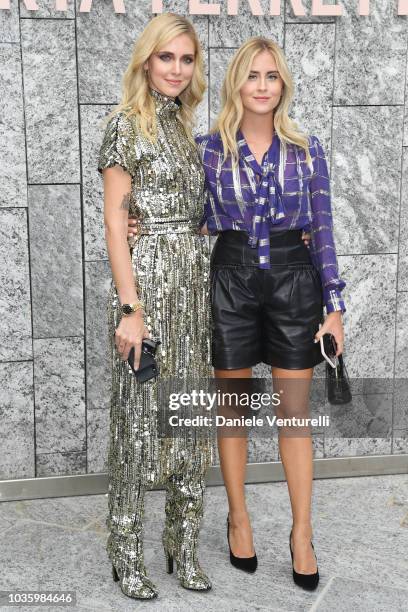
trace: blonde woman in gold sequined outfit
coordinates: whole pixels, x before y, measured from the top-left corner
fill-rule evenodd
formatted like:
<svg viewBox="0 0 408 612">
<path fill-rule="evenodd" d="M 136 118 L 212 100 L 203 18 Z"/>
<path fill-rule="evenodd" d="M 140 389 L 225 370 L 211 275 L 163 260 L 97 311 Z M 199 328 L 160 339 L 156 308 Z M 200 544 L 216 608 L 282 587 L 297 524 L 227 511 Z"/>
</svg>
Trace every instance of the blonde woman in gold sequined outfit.
<svg viewBox="0 0 408 612">
<path fill-rule="evenodd" d="M 191 131 L 193 113 L 205 90 L 201 49 L 194 29 L 187 19 L 169 13 L 153 18 L 136 42 L 130 63 L 124 76 L 122 102 L 109 118 L 100 152 L 98 170 L 103 173 L 105 234 L 112 275 L 108 304 L 109 329 L 112 364 L 112 393 L 110 417 L 109 478 L 108 554 L 113 566 L 113 576 L 125 594 L 133 598 L 150 599 L 157 596 L 157 588 L 148 577 L 144 563 L 142 538 L 145 490 L 158 483 L 166 487 L 164 545 L 168 573 L 172 571 L 174 557 L 180 584 L 187 589 L 208 590 L 212 585 L 197 561 L 197 544 L 202 513 L 206 471 L 212 460 L 213 445 L 210 437 L 193 440 L 187 436 L 161 439 L 158 435 L 158 385 L 162 380 L 180 377 L 185 381 L 211 375 L 209 327 L 208 245 L 198 229 L 204 206 L 204 174 Z M 138 384 L 127 362 L 130 347 L 135 347 L 135 368 L 139 363 L 142 338 L 159 337 L 162 343 L 157 354 L 160 371 L 159 379 Z M 129 246 L 127 240 L 128 215 L 138 217 L 139 235 Z M 127 314 L 122 311 L 123 304 L 132 304 L 133 313 Z"/>
</svg>

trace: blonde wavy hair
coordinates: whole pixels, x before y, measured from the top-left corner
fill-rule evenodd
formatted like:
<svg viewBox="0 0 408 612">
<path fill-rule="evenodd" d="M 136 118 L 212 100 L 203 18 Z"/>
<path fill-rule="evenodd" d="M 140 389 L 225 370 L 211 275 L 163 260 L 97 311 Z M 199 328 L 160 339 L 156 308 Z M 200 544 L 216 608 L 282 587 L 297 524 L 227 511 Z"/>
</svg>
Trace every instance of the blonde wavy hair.
<svg viewBox="0 0 408 612">
<path fill-rule="evenodd" d="M 253 60 L 257 54 L 265 50 L 271 53 L 276 63 L 277 69 L 283 81 L 282 95 L 278 105 L 274 110 L 274 129 L 283 143 L 294 143 L 305 150 L 307 163 L 311 166 L 312 162 L 308 144 L 308 136 L 300 131 L 297 124 L 287 115 L 294 94 L 294 84 L 283 51 L 274 41 L 264 37 L 252 37 L 238 49 L 228 67 L 221 91 L 221 110 L 209 133 L 220 132 L 223 145 L 224 162 L 230 153 L 234 165 L 238 160 L 238 149 L 236 139 L 237 132 L 241 124 L 244 111 L 240 94 L 240 90 L 247 80 L 249 75 Z"/>
<path fill-rule="evenodd" d="M 172 13 L 163 13 L 153 18 L 148 24 L 135 42 L 131 58 L 122 80 L 122 96 L 120 104 L 106 117 L 107 121 L 122 109 L 128 117 L 134 115 L 142 132 L 150 141 L 155 142 L 157 138 L 157 125 L 154 100 L 150 93 L 148 79 L 143 66 L 153 53 L 157 52 L 169 41 L 182 34 L 187 34 L 195 45 L 195 58 L 193 75 L 189 84 L 179 97 L 182 103 L 177 115 L 185 129 L 188 138 L 193 142 L 192 128 L 194 124 L 194 113 L 195 109 L 202 99 L 206 87 L 201 46 L 196 32 L 191 22 L 183 16 Z"/>
</svg>

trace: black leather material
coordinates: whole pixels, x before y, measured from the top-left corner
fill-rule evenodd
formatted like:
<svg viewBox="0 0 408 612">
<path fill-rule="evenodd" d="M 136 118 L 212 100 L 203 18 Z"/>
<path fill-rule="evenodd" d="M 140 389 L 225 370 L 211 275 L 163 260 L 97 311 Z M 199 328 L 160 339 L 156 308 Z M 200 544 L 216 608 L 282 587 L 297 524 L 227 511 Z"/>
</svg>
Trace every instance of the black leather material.
<svg viewBox="0 0 408 612">
<path fill-rule="evenodd" d="M 142 342 L 140 361 L 138 370 L 135 370 L 134 365 L 134 347 L 132 346 L 129 352 L 128 358 L 128 362 L 136 378 L 140 383 L 145 382 L 153 378 L 157 377 L 159 373 L 159 369 L 155 359 L 155 355 L 157 347 L 162 342 L 149 339 L 144 339 Z"/>
<path fill-rule="evenodd" d="M 234 369 L 250 367 L 260 362 L 286 369 L 304 369 L 312 367 L 323 361 L 319 343 L 314 344 L 314 336 L 323 320 L 323 295 L 320 275 L 312 263 L 308 249 L 301 238 L 302 230 L 271 231 L 270 253 L 271 269 L 260 269 L 258 263 L 258 250 L 248 246 L 248 233 L 239 231 L 229 230 L 219 234 L 211 256 L 212 353 L 212 364 L 217 369 Z"/>
<path fill-rule="evenodd" d="M 352 396 L 350 386 L 350 382 L 342 354 L 337 357 L 338 361 L 336 368 L 333 368 L 330 364 L 326 363 L 326 390 L 329 403 L 335 405 L 341 405 L 349 403 L 352 401 Z"/>
</svg>

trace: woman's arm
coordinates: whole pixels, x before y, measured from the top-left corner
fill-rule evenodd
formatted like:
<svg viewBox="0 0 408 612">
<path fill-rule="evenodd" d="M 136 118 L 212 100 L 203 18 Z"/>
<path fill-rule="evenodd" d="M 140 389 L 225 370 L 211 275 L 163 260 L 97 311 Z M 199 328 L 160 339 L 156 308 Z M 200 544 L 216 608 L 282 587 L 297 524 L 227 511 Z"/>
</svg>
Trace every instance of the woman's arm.
<svg viewBox="0 0 408 612">
<path fill-rule="evenodd" d="M 118 165 L 103 169 L 104 191 L 104 216 L 105 236 L 107 248 L 113 279 L 118 295 L 121 304 L 136 302 L 139 298 L 137 292 L 134 278 L 130 253 L 127 241 L 128 213 L 131 190 L 131 175 Z M 127 360 L 131 347 L 135 346 L 135 354 L 134 365 L 136 370 L 139 366 L 142 340 L 150 335 L 144 325 L 143 311 L 140 309 L 130 315 L 123 315 L 115 334 L 115 342 L 123 360 Z"/>
<path fill-rule="evenodd" d="M 113 280 L 121 303 L 132 303 L 138 300 L 138 297 L 134 280 L 131 259 L 127 239 L 128 212 L 131 189 L 131 176 L 120 166 L 103 169 L 104 191 L 104 218 L 105 236 Z"/>
<path fill-rule="evenodd" d="M 311 232 L 311 241 L 310 245 L 312 259 L 320 274 L 323 290 L 323 298 L 327 314 L 325 321 L 320 330 L 315 335 L 315 341 L 319 340 L 321 336 L 327 333 L 333 334 L 337 345 L 337 356 L 343 352 L 344 338 L 342 315 L 346 310 L 341 293 L 346 284 L 339 276 L 333 233 L 333 227 L 330 190 L 330 180 L 324 150 L 318 138 L 313 136 L 311 153 L 314 158 L 313 163 L 314 169 L 310 184 L 310 191 L 312 215 Z"/>
<path fill-rule="evenodd" d="M 326 160 L 323 148 L 318 139 L 315 135 L 312 141 L 311 153 L 314 158 L 314 171 L 310 183 L 310 190 L 312 217 L 311 230 L 311 254 L 314 262 L 320 273 L 323 289 L 324 302 L 328 314 L 335 311 L 346 311 L 341 292 L 347 284 L 339 277 L 336 253 L 333 234 L 333 224 L 331 207 L 330 182 Z"/>
</svg>

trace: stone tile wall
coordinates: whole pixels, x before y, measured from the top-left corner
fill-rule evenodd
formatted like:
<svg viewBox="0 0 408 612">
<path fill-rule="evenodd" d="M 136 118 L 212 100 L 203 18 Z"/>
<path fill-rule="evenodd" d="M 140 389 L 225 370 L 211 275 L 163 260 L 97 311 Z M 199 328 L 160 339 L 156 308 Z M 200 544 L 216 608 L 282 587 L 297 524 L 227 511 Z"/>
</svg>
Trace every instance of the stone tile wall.
<svg viewBox="0 0 408 612">
<path fill-rule="evenodd" d="M 39 11 L 26 11 L 23 2 L 12 1 L 10 11 L 0 11 L 0 134 L 0 276 L 0 410 L 1 430 L 0 479 L 105 472 L 109 409 L 105 300 L 111 276 L 103 235 L 102 182 L 95 167 L 103 130 L 102 119 L 119 100 L 121 79 L 135 40 L 151 15 L 149 2 L 126 2 L 127 15 L 115 15 L 110 0 L 94 2 L 90 13 L 79 13 L 79 1 L 70 0 L 67 13 L 56 12 L 54 0 L 37 0 Z M 371 17 L 357 17 L 355 0 L 343 0 L 344 17 L 295 17 L 286 1 L 281 17 L 251 16 L 247 2 L 242 2 L 237 17 L 227 16 L 224 2 L 220 17 L 192 17 L 203 45 L 209 83 L 208 94 L 198 113 L 197 131 L 206 131 L 219 109 L 219 90 L 227 64 L 237 47 L 250 36 L 261 34 L 275 39 L 284 49 L 297 87 L 291 114 L 304 130 L 318 135 L 324 145 L 331 169 L 335 234 L 340 270 L 346 281 L 346 359 L 351 376 L 390 378 L 408 376 L 408 162 L 407 17 L 396 17 L 395 3 L 384 0 L 371 4 Z M 349 440 L 315 435 L 316 457 L 408 452 L 407 400 L 402 395 L 393 407 L 386 399 L 383 410 L 391 425 L 389 439 Z M 277 442 L 255 439 L 250 441 L 250 461 L 267 461 L 279 459 Z M 188 14 L 187 2 L 165 0 L 163 9 Z M 304 1 L 309 14 L 311 1 Z"/>
</svg>

